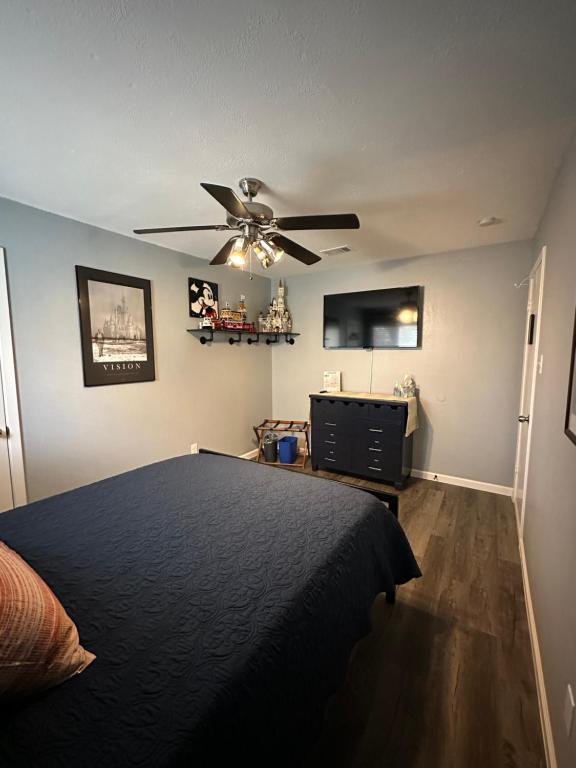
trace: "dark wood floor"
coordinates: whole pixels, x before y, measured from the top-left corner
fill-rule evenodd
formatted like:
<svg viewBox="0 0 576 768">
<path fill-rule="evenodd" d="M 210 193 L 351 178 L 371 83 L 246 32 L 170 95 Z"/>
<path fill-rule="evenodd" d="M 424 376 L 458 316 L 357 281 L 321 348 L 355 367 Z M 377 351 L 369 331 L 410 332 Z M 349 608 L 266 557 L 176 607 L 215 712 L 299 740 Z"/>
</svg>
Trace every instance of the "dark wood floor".
<svg viewBox="0 0 576 768">
<path fill-rule="evenodd" d="M 373 609 L 373 632 L 358 644 L 350 662 L 347 681 L 328 709 L 323 735 L 307 767 L 343 768 L 543 768 L 545 764 L 513 509 L 510 498 L 423 480 L 412 480 L 400 495 L 400 519 L 422 569 L 424 577 L 400 588 L 396 605 L 392 607 L 379 598 Z M 367 486 L 384 487 L 376 483 L 343 478 Z M 313 473 L 334 479 L 333 473 Z"/>
</svg>

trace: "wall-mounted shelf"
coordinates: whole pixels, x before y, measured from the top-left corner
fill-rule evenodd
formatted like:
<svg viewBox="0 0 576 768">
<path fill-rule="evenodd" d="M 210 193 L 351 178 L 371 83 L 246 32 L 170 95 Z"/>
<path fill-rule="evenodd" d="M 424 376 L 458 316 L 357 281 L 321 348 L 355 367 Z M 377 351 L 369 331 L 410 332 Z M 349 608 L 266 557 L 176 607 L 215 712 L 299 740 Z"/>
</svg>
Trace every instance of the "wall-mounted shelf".
<svg viewBox="0 0 576 768">
<path fill-rule="evenodd" d="M 213 342 L 215 338 L 227 336 L 229 345 L 240 344 L 244 337 L 248 345 L 258 344 L 262 338 L 268 346 L 269 345 L 278 343 L 283 339 L 292 346 L 295 342 L 295 337 L 299 336 L 299 333 L 285 332 L 255 332 L 242 330 L 220 329 L 203 328 L 201 329 L 188 329 L 188 332 L 198 338 L 202 345 Z"/>
</svg>

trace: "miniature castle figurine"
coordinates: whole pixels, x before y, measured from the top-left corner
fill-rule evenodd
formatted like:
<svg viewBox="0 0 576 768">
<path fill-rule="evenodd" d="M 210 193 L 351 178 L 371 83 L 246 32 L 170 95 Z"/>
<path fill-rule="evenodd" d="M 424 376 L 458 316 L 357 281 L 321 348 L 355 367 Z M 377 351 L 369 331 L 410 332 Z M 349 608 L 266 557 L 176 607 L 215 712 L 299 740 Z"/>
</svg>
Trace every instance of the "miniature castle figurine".
<svg viewBox="0 0 576 768">
<path fill-rule="evenodd" d="M 280 279 L 277 296 L 273 298 L 268 310 L 266 317 L 263 318 L 261 325 L 263 332 L 289 333 L 292 329 L 292 320 L 291 315 L 286 305 L 285 296 L 285 287 Z"/>
</svg>

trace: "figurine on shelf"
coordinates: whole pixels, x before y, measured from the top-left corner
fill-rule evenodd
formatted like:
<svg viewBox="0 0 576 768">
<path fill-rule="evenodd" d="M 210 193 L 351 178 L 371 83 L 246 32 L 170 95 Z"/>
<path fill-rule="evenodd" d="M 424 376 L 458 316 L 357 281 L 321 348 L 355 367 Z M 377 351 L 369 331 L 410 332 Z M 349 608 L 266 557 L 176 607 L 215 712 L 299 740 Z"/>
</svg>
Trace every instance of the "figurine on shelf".
<svg viewBox="0 0 576 768">
<path fill-rule="evenodd" d="M 238 306 L 238 310 L 240 313 L 242 317 L 242 322 L 246 322 L 247 318 L 247 311 L 245 301 L 245 296 L 241 294 L 240 299 Z"/>
<path fill-rule="evenodd" d="M 290 314 L 287 309 L 284 312 L 282 320 L 282 332 L 289 333 L 292 329 L 292 324 Z"/>
<path fill-rule="evenodd" d="M 199 319 L 199 324 L 198 326 L 200 329 L 205 328 L 215 328 L 215 322 L 217 319 L 217 311 L 212 307 L 205 307 L 204 311 L 204 315 Z"/>
<path fill-rule="evenodd" d="M 288 333 L 292 332 L 292 318 L 285 301 L 285 287 L 280 279 L 277 297 L 273 297 L 271 304 L 269 306 L 267 314 L 262 323 L 263 332 Z"/>
</svg>

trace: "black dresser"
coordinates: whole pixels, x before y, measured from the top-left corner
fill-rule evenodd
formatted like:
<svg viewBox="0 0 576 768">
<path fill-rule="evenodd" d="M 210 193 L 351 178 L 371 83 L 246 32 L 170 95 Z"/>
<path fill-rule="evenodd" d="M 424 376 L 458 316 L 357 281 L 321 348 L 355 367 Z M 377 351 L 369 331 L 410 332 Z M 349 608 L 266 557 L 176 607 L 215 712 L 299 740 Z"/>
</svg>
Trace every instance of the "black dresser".
<svg viewBox="0 0 576 768">
<path fill-rule="evenodd" d="M 311 457 L 313 470 L 321 469 L 359 476 L 392 484 L 398 489 L 402 488 L 411 471 L 413 435 L 405 436 L 408 414 L 408 403 L 384 398 L 386 396 L 349 393 L 319 393 L 310 395 L 312 444 Z"/>
</svg>

